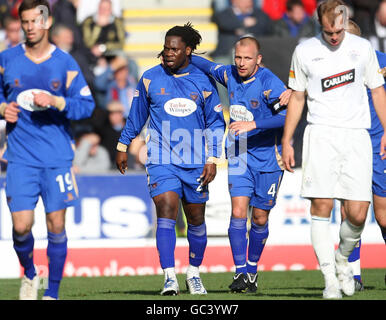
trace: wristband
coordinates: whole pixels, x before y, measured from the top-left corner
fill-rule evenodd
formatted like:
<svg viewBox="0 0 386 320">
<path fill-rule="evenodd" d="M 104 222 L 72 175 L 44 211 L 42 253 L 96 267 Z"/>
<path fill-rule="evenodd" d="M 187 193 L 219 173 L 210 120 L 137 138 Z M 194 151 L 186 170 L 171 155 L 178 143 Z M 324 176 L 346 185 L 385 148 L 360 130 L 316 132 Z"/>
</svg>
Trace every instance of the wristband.
<svg viewBox="0 0 386 320">
<path fill-rule="evenodd" d="M 122 152 L 127 152 L 128 146 L 120 142 L 118 142 L 116 149 L 117 151 Z"/>
</svg>

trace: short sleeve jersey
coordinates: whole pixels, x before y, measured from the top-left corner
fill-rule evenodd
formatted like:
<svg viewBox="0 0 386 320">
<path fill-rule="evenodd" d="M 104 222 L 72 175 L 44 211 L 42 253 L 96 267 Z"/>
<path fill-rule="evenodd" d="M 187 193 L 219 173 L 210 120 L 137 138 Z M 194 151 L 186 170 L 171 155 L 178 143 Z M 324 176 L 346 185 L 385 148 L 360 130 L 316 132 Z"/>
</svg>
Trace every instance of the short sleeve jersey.
<svg viewBox="0 0 386 320">
<path fill-rule="evenodd" d="M 346 32 L 343 40 L 339 47 L 333 50 L 323 39 L 321 34 L 299 44 L 293 54 L 289 78 L 289 88 L 298 91 L 307 91 L 307 103 L 308 107 L 307 122 L 314 124 L 318 124 L 336 127 L 353 128 L 370 128 L 371 122 L 366 86 L 371 89 L 384 85 L 384 78 L 379 71 L 379 64 L 374 50 L 369 41 Z"/>
</svg>

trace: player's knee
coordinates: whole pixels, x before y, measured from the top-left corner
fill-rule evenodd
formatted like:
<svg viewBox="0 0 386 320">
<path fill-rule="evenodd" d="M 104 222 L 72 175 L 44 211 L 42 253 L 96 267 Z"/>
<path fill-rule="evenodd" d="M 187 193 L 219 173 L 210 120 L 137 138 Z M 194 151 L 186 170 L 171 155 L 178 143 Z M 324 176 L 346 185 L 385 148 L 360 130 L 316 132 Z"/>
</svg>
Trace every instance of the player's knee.
<svg viewBox="0 0 386 320">
<path fill-rule="evenodd" d="M 311 202 L 311 214 L 313 215 L 320 216 L 324 216 L 329 217 L 331 212 L 333 208 L 333 203 L 332 199 L 313 199 Z"/>
<path fill-rule="evenodd" d="M 27 224 L 19 223 L 15 223 L 13 226 L 13 231 L 16 235 L 21 236 L 27 235 L 27 234 L 31 232 L 32 226 L 31 226 Z"/>
<path fill-rule="evenodd" d="M 232 210 L 232 217 L 239 219 L 243 219 L 247 217 L 247 210 L 244 209 L 246 208 L 238 207 L 233 207 Z"/>
<path fill-rule="evenodd" d="M 253 223 L 259 226 L 263 226 L 267 223 L 268 219 L 269 211 L 267 210 L 260 209 L 254 208 L 252 216 L 252 219 Z"/>
</svg>

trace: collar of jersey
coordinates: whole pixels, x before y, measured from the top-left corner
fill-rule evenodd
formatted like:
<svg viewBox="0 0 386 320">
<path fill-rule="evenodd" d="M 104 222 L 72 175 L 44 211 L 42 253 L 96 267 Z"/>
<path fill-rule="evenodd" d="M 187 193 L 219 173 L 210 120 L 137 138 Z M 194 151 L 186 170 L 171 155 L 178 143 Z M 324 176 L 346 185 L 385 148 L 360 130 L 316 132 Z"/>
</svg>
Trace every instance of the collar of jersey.
<svg viewBox="0 0 386 320">
<path fill-rule="evenodd" d="M 193 66 L 190 62 L 187 67 L 180 69 L 179 69 L 174 73 L 171 74 L 175 77 L 180 77 L 189 75 L 190 73 L 193 69 Z"/>
</svg>

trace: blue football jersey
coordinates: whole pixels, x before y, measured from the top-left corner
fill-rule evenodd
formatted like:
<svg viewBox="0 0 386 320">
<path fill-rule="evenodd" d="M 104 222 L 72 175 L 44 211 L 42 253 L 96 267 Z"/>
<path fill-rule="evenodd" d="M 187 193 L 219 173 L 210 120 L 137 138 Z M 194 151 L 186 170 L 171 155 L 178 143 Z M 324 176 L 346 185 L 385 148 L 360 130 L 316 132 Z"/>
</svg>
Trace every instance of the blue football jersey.
<svg viewBox="0 0 386 320">
<path fill-rule="evenodd" d="M 119 142 L 128 146 L 141 131 L 149 117 L 147 130 L 148 164 L 174 164 L 178 166 L 189 168 L 202 166 L 206 161 L 207 157 L 221 157 L 222 140 L 225 132 L 225 123 L 217 90 L 214 81 L 193 65 L 189 65 L 175 74 L 169 73 L 162 65 L 158 65 L 144 72 L 138 84 L 130 112 L 120 138 Z"/>
<path fill-rule="evenodd" d="M 259 67 L 258 71 L 248 79 L 244 80 L 238 75 L 236 66 L 232 65 L 222 65 L 210 62 L 206 59 L 196 56 L 192 56 L 192 63 L 198 66 L 200 69 L 209 74 L 217 81 L 227 88 L 230 105 L 230 122 L 239 121 L 255 121 L 257 129 L 248 132 L 246 145 L 247 151 L 247 165 L 252 167 L 256 170 L 264 172 L 271 172 L 283 169 L 281 162 L 281 141 L 286 112 L 286 109 L 282 110 L 278 103 L 278 99 L 282 92 L 286 90 L 284 83 L 268 69 L 263 67 Z M 232 133 L 229 132 L 226 145 L 228 158 L 234 155 L 239 155 L 239 151 L 244 152 L 241 141 L 234 138 Z"/>
<path fill-rule="evenodd" d="M 370 109 L 371 117 L 371 128 L 367 131 L 369 131 L 372 142 L 373 150 L 374 153 L 379 153 L 380 149 L 380 141 L 384 131 L 381 123 L 380 122 L 375 110 L 371 94 L 371 90 L 367 89 L 368 93 Z M 381 69 L 382 69 L 386 68 L 386 54 L 382 52 L 378 51 L 376 51 L 377 58 Z M 386 90 L 386 83 L 385 81 L 384 87 Z"/>
<path fill-rule="evenodd" d="M 7 135 L 7 161 L 38 167 L 54 167 L 71 166 L 74 154 L 73 137 L 70 130 L 70 120 L 77 120 L 90 117 L 95 107 L 91 93 L 78 65 L 70 55 L 52 45 L 50 56 L 43 60 L 37 61 L 26 53 L 24 43 L 0 53 L 0 103 L 9 103 L 13 101 L 18 103 L 20 110 L 17 123 L 7 123 L 6 129 Z M 56 107 L 41 108 L 33 104 L 33 93 L 44 92 L 64 99 L 64 107 L 61 112 Z"/>
</svg>

